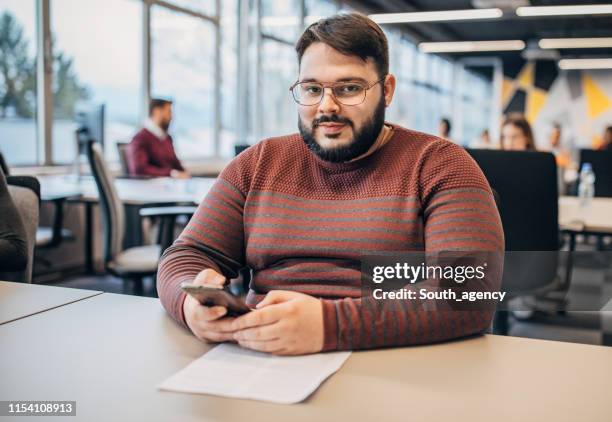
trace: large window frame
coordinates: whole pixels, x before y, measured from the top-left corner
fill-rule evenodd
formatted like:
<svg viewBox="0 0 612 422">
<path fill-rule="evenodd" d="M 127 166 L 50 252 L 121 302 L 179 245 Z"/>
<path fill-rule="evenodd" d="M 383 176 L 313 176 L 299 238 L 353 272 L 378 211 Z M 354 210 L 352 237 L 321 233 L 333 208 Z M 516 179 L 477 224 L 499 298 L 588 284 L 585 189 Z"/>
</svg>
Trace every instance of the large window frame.
<svg viewBox="0 0 612 422">
<path fill-rule="evenodd" d="M 53 94 L 52 90 L 53 70 L 52 65 L 51 0 L 36 0 L 36 5 L 37 81 L 37 105 L 36 128 L 37 149 L 36 160 L 32 165 L 45 166 L 57 165 L 52 158 L 53 134 Z M 189 8 L 176 5 L 170 0 L 131 0 L 142 3 L 142 26 L 143 30 L 141 47 L 142 61 L 139 117 L 142 121 L 147 114 L 148 105 L 151 95 L 151 11 L 152 5 L 168 9 L 210 22 L 214 25 L 215 37 L 215 50 L 214 79 L 215 83 L 214 96 L 213 157 L 219 157 L 221 126 L 221 20 L 221 0 L 215 0 L 215 15 L 211 16 Z"/>
</svg>

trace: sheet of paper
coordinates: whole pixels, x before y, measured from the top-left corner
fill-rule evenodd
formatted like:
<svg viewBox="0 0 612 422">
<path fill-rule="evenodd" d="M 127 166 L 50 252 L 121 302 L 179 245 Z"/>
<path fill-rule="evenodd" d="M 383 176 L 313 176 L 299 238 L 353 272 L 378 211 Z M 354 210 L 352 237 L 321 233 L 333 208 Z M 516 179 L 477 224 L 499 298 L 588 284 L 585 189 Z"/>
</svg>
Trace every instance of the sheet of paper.
<svg viewBox="0 0 612 422">
<path fill-rule="evenodd" d="M 286 404 L 297 403 L 305 399 L 318 388 L 323 381 L 338 370 L 348 358 L 351 352 L 322 353 L 303 356 L 280 357 L 245 349 L 233 344 L 221 344 L 208 352 L 169 378 L 158 386 L 160 389 L 179 392 L 208 394 L 236 398 L 251 399 Z"/>
</svg>

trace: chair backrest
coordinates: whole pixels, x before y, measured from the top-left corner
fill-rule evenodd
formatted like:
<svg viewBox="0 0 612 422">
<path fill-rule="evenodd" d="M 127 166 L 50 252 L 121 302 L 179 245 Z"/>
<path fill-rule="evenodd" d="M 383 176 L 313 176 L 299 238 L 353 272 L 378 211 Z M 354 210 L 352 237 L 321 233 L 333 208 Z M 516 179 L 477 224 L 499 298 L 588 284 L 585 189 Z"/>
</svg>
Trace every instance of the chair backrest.
<svg viewBox="0 0 612 422">
<path fill-rule="evenodd" d="M 6 176 L 8 176 L 10 174 L 8 165 L 2 153 L 0 151 L 0 171 L 1 169 L 4 174 Z"/>
<path fill-rule="evenodd" d="M 104 233 L 104 255 L 105 263 L 112 261 L 117 254 L 123 250 L 123 241 L 125 230 L 125 213 L 124 206 L 118 195 L 114 183 L 114 179 L 106 162 L 100 144 L 90 140 L 87 144 L 87 155 L 91 170 L 98 189 L 101 209 Z"/>
<path fill-rule="evenodd" d="M 485 150 L 472 149 L 468 151 L 481 168 L 491 187 L 498 195 L 498 207 L 504 231 L 506 251 L 558 251 L 560 246 L 558 219 L 558 197 L 557 168 L 554 155 L 546 152 Z M 558 268 L 558 253 L 530 254 L 511 253 L 506 255 L 502 288 L 512 293 L 517 294 L 533 291 L 551 284 L 556 279 Z"/>
<path fill-rule="evenodd" d="M 129 163 L 128 165 L 129 159 L 129 142 L 117 142 L 116 145 L 119 159 L 123 176 L 129 176 Z"/>
<path fill-rule="evenodd" d="M 595 174 L 595 197 L 612 197 L 612 150 L 599 151 L 587 149 L 581 149 L 580 152 L 580 169 L 583 163 L 590 163 Z"/>
<path fill-rule="evenodd" d="M 472 149 L 468 150 L 482 170 L 490 185 L 499 194 L 499 209 L 505 236 L 506 250 L 515 251 L 525 250 L 530 251 L 554 251 L 559 249 L 558 201 L 557 169 L 554 155 L 547 152 L 517 151 L 508 151 Z"/>
<path fill-rule="evenodd" d="M 38 181 L 35 177 L 29 176 L 7 176 L 8 190 L 25 230 L 27 246 L 27 263 L 26 267 L 23 271 L 5 272 L 0 273 L 0 280 L 12 281 L 30 283 L 32 278 L 32 274 L 34 255 L 34 250 L 36 242 L 36 232 L 39 223 L 40 205 L 40 186 Z"/>
</svg>

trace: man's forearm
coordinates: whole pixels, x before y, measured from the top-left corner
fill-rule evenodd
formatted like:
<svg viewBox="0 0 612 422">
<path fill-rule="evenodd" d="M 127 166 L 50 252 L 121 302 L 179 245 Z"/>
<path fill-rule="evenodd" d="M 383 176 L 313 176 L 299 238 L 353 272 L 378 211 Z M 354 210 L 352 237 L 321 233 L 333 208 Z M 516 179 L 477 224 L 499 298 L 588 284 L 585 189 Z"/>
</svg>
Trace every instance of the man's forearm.
<svg viewBox="0 0 612 422">
<path fill-rule="evenodd" d="M 425 310 L 409 302 L 391 300 L 381 304 L 369 299 L 355 299 L 348 298 L 336 300 L 323 300 L 324 336 L 324 351 L 335 350 L 353 350 L 392 346 L 402 346 L 436 342 L 483 332 L 490 326 L 494 311 L 484 310 L 471 311 L 457 310 Z"/>
<path fill-rule="evenodd" d="M 174 245 L 167 249 L 160 261 L 157 279 L 157 289 L 162 304 L 171 316 L 178 322 L 186 326 L 186 324 L 183 313 L 183 303 L 185 299 L 185 293 L 181 290 L 180 286 L 182 282 L 192 282 L 199 272 L 210 267 L 221 274 L 221 271 L 216 263 L 208 257 L 200 252 L 189 246 L 181 245 Z"/>
</svg>

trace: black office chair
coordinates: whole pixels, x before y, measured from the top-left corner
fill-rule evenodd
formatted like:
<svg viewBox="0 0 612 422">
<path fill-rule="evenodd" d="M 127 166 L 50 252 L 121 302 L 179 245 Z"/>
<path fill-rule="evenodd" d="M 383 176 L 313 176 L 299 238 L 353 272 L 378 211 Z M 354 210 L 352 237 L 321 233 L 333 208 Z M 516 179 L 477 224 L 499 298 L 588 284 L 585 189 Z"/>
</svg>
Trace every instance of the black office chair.
<svg viewBox="0 0 612 422">
<path fill-rule="evenodd" d="M 583 163 L 590 163 L 595 174 L 595 197 L 612 197 L 612 151 L 608 150 L 604 151 L 599 151 L 587 149 L 580 149 L 580 169 Z"/>
<path fill-rule="evenodd" d="M 543 251 L 558 252 L 561 246 L 558 222 L 558 192 L 556 160 L 553 154 L 543 152 L 505 151 L 469 149 L 469 153 L 479 165 L 493 190 L 497 192 L 498 207 L 504 231 L 506 251 Z M 552 291 L 568 289 L 569 279 L 562 280 L 558 275 L 559 253 L 535 254 L 511 254 L 506 254 L 502 289 L 508 292 L 507 298 L 542 296 Z M 494 322 L 494 332 L 507 335 L 508 329 L 507 312 L 498 310 Z"/>
<path fill-rule="evenodd" d="M 134 280 L 137 293 L 142 293 L 142 282 L 144 277 L 155 276 L 159 258 L 165 247 L 169 246 L 170 240 L 166 241 L 166 245 L 156 244 L 124 248 L 123 243 L 126 230 L 126 219 L 124 206 L 117 193 L 114 183 L 114 178 L 111 173 L 106 162 L 100 145 L 93 141 L 85 139 L 79 143 L 86 146 L 87 155 L 95 182 L 98 189 L 104 229 L 104 257 L 105 269 L 112 274 L 125 280 Z M 192 216 L 197 208 L 193 207 L 166 207 L 146 208 L 141 211 L 141 216 L 158 217 Z M 87 137 L 86 133 L 77 130 L 77 137 Z"/>
</svg>

